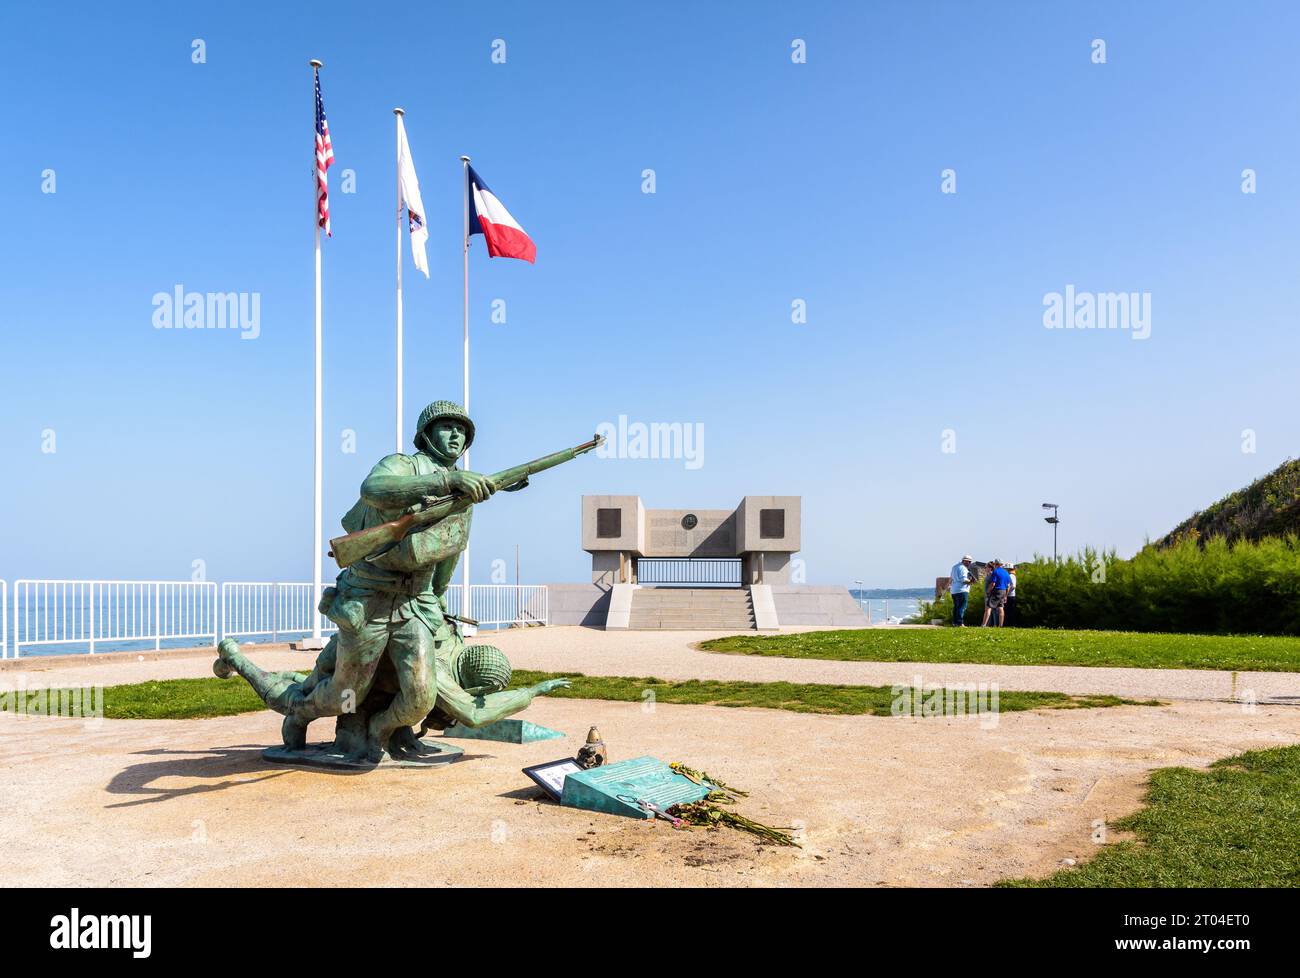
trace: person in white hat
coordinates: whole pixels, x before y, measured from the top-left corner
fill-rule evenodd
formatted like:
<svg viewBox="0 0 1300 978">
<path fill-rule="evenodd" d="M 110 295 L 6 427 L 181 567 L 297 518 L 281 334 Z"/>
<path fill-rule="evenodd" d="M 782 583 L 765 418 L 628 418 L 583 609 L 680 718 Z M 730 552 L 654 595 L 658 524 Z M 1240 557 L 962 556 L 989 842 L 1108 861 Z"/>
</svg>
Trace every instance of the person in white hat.
<svg viewBox="0 0 1300 978">
<path fill-rule="evenodd" d="M 951 568 L 951 591 L 953 599 L 953 625 L 957 627 L 964 627 L 964 617 L 969 596 L 971 582 L 974 576 L 970 568 L 973 558 L 970 554 L 966 554 Z"/>
</svg>

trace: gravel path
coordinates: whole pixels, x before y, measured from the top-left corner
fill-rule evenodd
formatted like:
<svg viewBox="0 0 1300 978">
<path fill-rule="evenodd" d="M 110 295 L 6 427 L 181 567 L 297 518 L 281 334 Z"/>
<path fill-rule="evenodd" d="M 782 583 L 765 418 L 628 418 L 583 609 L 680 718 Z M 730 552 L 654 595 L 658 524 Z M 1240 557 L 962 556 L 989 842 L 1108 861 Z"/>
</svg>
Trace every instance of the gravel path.
<svg viewBox="0 0 1300 978">
<path fill-rule="evenodd" d="M 278 717 L 269 712 L 195 721 L 91 721 L 0 716 L 0 824 L 5 825 L 5 880 L 11 885 L 191 886 L 366 885 L 802 885 L 986 885 L 1006 876 L 1049 874 L 1064 858 L 1083 859 L 1095 851 L 1098 826 L 1138 807 L 1147 771 L 1163 765 L 1199 765 L 1241 750 L 1300 741 L 1300 709 L 1215 703 L 1009 713 L 992 726 L 972 718 L 842 717 L 716 707 L 540 699 L 523 716 L 566 733 L 565 739 L 519 746 L 467 740 L 462 760 L 435 771 L 380 770 L 362 774 L 291 769 L 262 760 L 261 748 L 278 742 Z M 646 755 L 690 762 L 754 793 L 739 809 L 760 820 L 797 829 L 803 850 L 760 847 L 740 832 L 674 832 L 668 825 L 569 810 L 538 799 L 521 767 L 573 754 L 592 723 L 598 724 L 614 760 Z M 312 740 L 328 737 L 330 720 L 312 727 Z"/>
<path fill-rule="evenodd" d="M 872 885 L 978 886 L 1009 876 L 1050 874 L 1065 858 L 1084 859 L 1095 851 L 1101 825 L 1139 807 L 1148 771 L 1166 765 L 1200 766 L 1238 751 L 1300 742 L 1300 710 L 1284 705 L 1181 701 L 1158 707 L 1027 711 L 980 718 L 821 716 L 768 710 L 542 698 L 522 716 L 566 733 L 565 739 L 519 746 L 467 740 L 462 760 L 436 771 L 379 770 L 360 775 L 288 768 L 263 761 L 260 750 L 279 741 L 279 717 L 269 712 L 193 721 L 92 721 L 0 715 L 0 821 L 6 833 L 6 879 L 14 885 L 476 885 Z M 1183 698 L 1224 697 L 1232 693 L 1228 674 L 1182 671 L 821 662 L 700 653 L 689 646 L 705 633 L 616 633 L 553 627 L 494 636 L 520 667 L 607 674 L 863 683 L 997 681 L 1006 687 Z M 762 821 L 796 828 L 803 850 L 761 847 L 739 832 L 675 832 L 664 824 L 566 810 L 540 799 L 520 768 L 573 754 L 590 724 L 598 724 L 614 760 L 646 755 L 693 764 L 754 792 L 740 810 Z M 71 685 L 210 675 L 211 650 L 197 654 L 22 662 L 0 669 L 0 685 Z M 278 648 L 252 653 L 268 668 L 305 666 L 311 657 Z M 1296 687 L 1286 674 L 1238 677 L 1283 695 Z M 311 740 L 328 738 L 332 721 L 314 724 Z"/>
</svg>

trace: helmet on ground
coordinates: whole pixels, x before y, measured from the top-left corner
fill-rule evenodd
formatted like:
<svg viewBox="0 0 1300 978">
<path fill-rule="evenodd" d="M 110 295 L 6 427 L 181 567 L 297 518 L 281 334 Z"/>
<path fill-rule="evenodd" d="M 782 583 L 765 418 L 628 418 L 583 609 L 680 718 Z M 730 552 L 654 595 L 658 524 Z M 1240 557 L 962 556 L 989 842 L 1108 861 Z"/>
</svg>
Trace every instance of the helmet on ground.
<svg viewBox="0 0 1300 978">
<path fill-rule="evenodd" d="M 425 432 L 429 426 L 440 420 L 450 420 L 464 425 L 466 432 L 465 449 L 469 448 L 475 438 L 475 426 L 464 408 L 455 402 L 447 400 L 440 400 L 431 403 L 423 409 L 418 418 L 414 440 L 417 448 L 426 449 L 426 445 L 421 442 L 426 438 Z"/>
<path fill-rule="evenodd" d="M 457 660 L 455 670 L 458 684 L 465 690 L 475 690 L 481 692 L 493 692 L 504 690 L 509 684 L 513 672 L 508 659 L 500 649 L 489 645 L 473 645 L 465 648 Z"/>
</svg>

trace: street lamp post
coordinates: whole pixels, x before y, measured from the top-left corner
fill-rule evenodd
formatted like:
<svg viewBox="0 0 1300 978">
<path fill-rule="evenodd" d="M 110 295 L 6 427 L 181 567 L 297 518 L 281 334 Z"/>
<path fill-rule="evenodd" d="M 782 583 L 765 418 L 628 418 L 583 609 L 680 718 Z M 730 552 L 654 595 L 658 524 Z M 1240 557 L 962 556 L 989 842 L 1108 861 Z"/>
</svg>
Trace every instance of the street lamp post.
<svg viewBox="0 0 1300 978">
<path fill-rule="evenodd" d="M 860 608 L 863 608 L 864 601 L 863 597 L 864 581 L 855 579 L 854 583 L 858 585 L 859 589 L 859 593 L 858 597 Z M 870 611 L 869 606 L 864 609 L 866 611 L 870 620 Z"/>
<path fill-rule="evenodd" d="M 1053 515 L 1049 517 L 1045 517 L 1045 521 L 1053 526 L 1053 561 L 1055 565 L 1058 561 L 1057 554 L 1057 528 L 1060 522 L 1059 517 L 1059 505 L 1050 503 L 1043 503 L 1041 508 L 1053 510 Z"/>
</svg>

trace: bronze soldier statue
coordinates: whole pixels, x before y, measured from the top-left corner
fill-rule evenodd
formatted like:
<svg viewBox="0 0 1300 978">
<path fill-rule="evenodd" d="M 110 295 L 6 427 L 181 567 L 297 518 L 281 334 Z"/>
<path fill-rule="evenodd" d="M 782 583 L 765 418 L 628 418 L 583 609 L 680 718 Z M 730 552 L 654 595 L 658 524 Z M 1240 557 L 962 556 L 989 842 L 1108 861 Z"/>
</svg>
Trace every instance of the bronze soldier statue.
<svg viewBox="0 0 1300 978">
<path fill-rule="evenodd" d="M 465 646 L 458 628 L 448 618 L 445 594 L 469 535 L 473 504 L 489 499 L 497 490 L 523 488 L 530 473 L 567 460 L 597 444 L 593 442 L 490 477 L 455 468 L 455 463 L 474 440 L 475 426 L 463 408 L 451 401 L 436 401 L 423 410 L 417 424 L 414 455 L 393 454 L 379 461 L 362 484 L 359 500 L 341 521 L 350 536 L 332 541 L 336 554 L 349 539 L 361 539 L 363 550 L 387 531 L 393 540 L 383 549 L 347 563 L 333 587 L 324 589 L 319 610 L 339 626 L 305 680 L 298 673 L 266 672 L 250 661 L 231 638 L 220 642 L 214 673 L 224 678 L 238 672 L 270 707 L 285 716 L 281 730 L 287 750 L 304 750 L 308 723 L 323 716 L 337 716 L 335 749 L 352 761 L 378 762 L 386 755 L 403 760 L 426 751 L 411 726 L 423 722 L 421 732 L 458 722 L 473 727 L 493 722 L 527 707 L 534 697 L 569 684 L 567 680 L 551 680 L 526 689 L 506 690 L 511 670 L 503 653 L 491 646 Z M 410 514 L 426 521 L 410 531 Z M 399 532 L 386 525 L 404 519 Z"/>
</svg>

